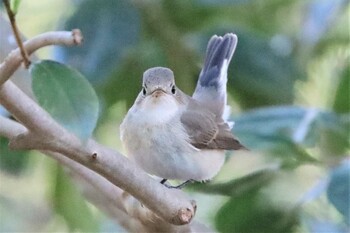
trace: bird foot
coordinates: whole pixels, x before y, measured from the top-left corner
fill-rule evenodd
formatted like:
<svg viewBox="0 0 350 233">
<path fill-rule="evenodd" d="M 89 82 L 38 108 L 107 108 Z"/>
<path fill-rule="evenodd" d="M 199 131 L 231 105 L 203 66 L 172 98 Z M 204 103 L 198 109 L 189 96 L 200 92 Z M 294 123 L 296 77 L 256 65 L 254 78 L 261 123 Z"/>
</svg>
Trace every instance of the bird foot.
<svg viewBox="0 0 350 233">
<path fill-rule="evenodd" d="M 172 189 L 181 189 L 187 185 L 188 184 L 195 182 L 195 180 L 191 179 L 186 181 L 179 185 L 175 186 L 170 185 L 166 183 L 167 179 L 163 179 L 160 183 L 164 185 L 166 187 Z"/>
</svg>

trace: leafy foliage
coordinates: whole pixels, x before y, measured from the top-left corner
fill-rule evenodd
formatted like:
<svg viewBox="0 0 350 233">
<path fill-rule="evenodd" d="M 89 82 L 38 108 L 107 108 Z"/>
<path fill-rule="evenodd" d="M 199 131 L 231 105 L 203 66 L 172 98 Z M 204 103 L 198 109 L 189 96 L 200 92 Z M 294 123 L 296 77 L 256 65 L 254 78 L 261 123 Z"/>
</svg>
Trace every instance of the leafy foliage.
<svg viewBox="0 0 350 233">
<path fill-rule="evenodd" d="M 234 78 L 230 80 L 232 84 L 228 86 L 232 88 L 232 93 L 237 97 L 242 107 L 247 108 L 268 105 L 276 105 L 289 104 L 293 103 L 294 97 L 294 82 L 299 79 L 304 79 L 292 55 L 279 54 L 279 51 L 271 47 L 270 42 L 267 38 L 262 38 L 258 35 L 238 32 L 240 36 L 239 41 L 239 45 L 236 50 L 235 57 L 230 68 L 231 73 L 234 74 Z M 286 43 L 291 43 L 286 37 Z M 293 46 L 291 44 L 286 46 Z"/>
<path fill-rule="evenodd" d="M 236 125 L 233 130 L 249 148 L 255 149 L 275 151 L 277 153 L 283 152 L 285 158 L 288 156 L 297 156 L 299 162 L 306 161 L 315 161 L 301 147 L 309 147 L 319 145 L 326 148 L 330 154 L 341 154 L 349 147 L 347 122 L 343 122 L 342 119 L 332 112 L 324 112 L 313 109 L 307 109 L 299 107 L 289 106 L 281 106 L 279 107 L 272 107 L 253 110 L 245 113 L 235 120 Z"/>
<path fill-rule="evenodd" d="M 56 172 L 56 177 L 54 190 L 53 197 L 53 202 L 58 213 L 63 217 L 67 224 L 69 228 L 70 232 L 80 231 L 83 232 L 98 232 L 98 223 L 93 216 L 91 211 L 88 207 L 84 199 L 80 193 L 77 189 L 75 185 L 70 179 L 68 175 L 64 172 L 62 167 L 57 167 Z"/>
<path fill-rule="evenodd" d="M 341 74 L 339 84 L 337 89 L 334 103 L 333 107 L 336 113 L 349 113 L 350 111 L 350 97 L 349 93 L 350 87 L 350 65 L 347 65 L 346 67 Z"/>
<path fill-rule="evenodd" d="M 236 197 L 244 195 L 254 190 L 257 190 L 269 183 L 276 175 L 279 169 L 277 168 L 268 168 L 251 173 L 245 176 L 234 179 L 225 183 L 208 184 L 202 185 L 204 184 L 191 185 L 197 191 L 203 192 L 208 194 L 217 194 L 224 195 L 232 197 Z"/>
<path fill-rule="evenodd" d="M 9 140 L 3 137 L 0 137 L 0 169 L 14 175 L 18 175 L 25 170 L 26 167 L 28 163 L 28 152 L 24 151 L 14 151 L 9 149 L 8 146 Z"/>
<path fill-rule="evenodd" d="M 21 0 L 12 0 L 10 1 L 11 5 L 11 9 L 14 14 L 17 14 L 19 6 L 21 2 Z"/>
<path fill-rule="evenodd" d="M 331 174 L 330 182 L 327 191 L 327 196 L 329 200 L 344 217 L 347 224 L 350 225 L 350 200 L 349 202 L 350 196 L 350 161 L 346 161 L 340 166 L 335 169 Z"/>
<path fill-rule="evenodd" d="M 91 0 L 87 0 L 78 5 L 78 9 L 72 17 L 67 20 L 65 27 L 69 30 L 78 27 L 84 35 L 85 40 L 82 47 L 70 48 L 63 47 L 59 49 L 57 58 L 77 68 L 92 82 L 98 84 L 105 82 L 111 73 L 120 63 L 126 51 L 137 43 L 140 31 L 140 19 L 137 11 L 131 5 L 129 1 L 123 0 L 117 1 L 101 0 L 97 1 Z"/>
<path fill-rule="evenodd" d="M 278 207 L 271 207 L 270 203 L 273 201 L 268 199 L 259 193 L 258 190 L 250 190 L 250 191 L 239 196 L 232 198 L 224 205 L 221 208 L 218 212 L 216 218 L 216 223 L 217 229 L 221 232 L 240 232 L 245 233 L 252 232 L 264 232 L 268 233 L 273 232 L 279 232 L 281 233 L 292 232 L 298 223 L 297 209 L 291 210 L 287 209 L 282 206 Z"/>
</svg>

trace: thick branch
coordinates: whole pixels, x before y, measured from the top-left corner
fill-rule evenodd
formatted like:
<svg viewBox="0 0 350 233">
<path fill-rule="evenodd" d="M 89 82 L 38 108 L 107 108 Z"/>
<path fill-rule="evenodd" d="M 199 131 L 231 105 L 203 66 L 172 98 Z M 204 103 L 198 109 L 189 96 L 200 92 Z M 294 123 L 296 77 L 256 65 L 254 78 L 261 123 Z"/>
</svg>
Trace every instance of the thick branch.
<svg viewBox="0 0 350 233">
<path fill-rule="evenodd" d="M 48 150 L 54 152 L 60 153 L 100 174 L 112 183 L 121 188 L 135 197 L 156 214 L 172 224 L 184 224 L 189 223 L 194 215 L 195 209 L 195 203 L 188 201 L 181 191 L 168 189 L 151 179 L 148 175 L 133 164 L 124 156 L 91 140 L 85 145 L 81 144 L 78 138 L 73 135 L 56 123 L 46 112 L 27 96 L 11 82 L 9 80 L 0 87 L 0 101 L 6 109 L 14 115 L 29 131 L 12 140 L 12 146 L 18 148 Z M 11 54 L 6 61 L 0 68 L 0 80 L 7 80 L 19 64 L 16 55 L 13 59 L 17 59 L 17 63 L 12 61 Z M 51 33 L 48 37 L 42 36 L 37 37 L 36 43 L 30 41 L 25 44 L 27 51 L 33 52 L 33 48 L 40 48 L 40 42 L 38 38 L 42 38 L 41 47 L 62 40 L 55 40 Z"/>
<path fill-rule="evenodd" d="M 47 151 L 40 151 L 49 156 L 68 168 L 74 180 L 76 180 L 79 187 L 81 187 L 83 194 L 95 205 L 104 212 L 114 219 L 115 219 L 125 228 L 132 232 L 211 232 L 211 230 L 198 222 L 192 221 L 191 224 L 183 226 L 175 226 L 166 222 L 157 216 L 152 212 L 143 206 L 135 199 L 127 193 L 120 189 L 98 174 L 76 162 L 58 153 Z M 0 128 L 0 135 L 4 136 L 10 139 L 27 132 L 27 129 L 19 123 L 9 119 L 0 116 L 0 125 L 5 126 Z"/>
</svg>

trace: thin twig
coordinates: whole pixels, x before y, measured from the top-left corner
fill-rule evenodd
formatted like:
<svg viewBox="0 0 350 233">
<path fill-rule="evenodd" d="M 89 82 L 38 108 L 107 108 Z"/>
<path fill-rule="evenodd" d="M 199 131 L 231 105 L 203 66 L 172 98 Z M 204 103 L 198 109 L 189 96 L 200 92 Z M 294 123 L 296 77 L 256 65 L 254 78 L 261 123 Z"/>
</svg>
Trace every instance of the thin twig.
<svg viewBox="0 0 350 233">
<path fill-rule="evenodd" d="M 26 69 L 28 69 L 31 63 L 29 59 L 28 55 L 23 45 L 23 43 L 20 37 L 16 22 L 15 15 L 12 11 L 10 5 L 9 0 L 3 0 L 11 25 L 14 35 L 16 39 L 17 44 L 20 49 L 21 55 L 23 59 L 24 64 Z"/>
<path fill-rule="evenodd" d="M 74 29 L 71 31 L 61 31 L 47 32 L 39 35 L 25 42 L 24 41 L 24 46 L 28 54 L 33 54 L 32 53 L 40 48 L 50 45 L 56 45 L 75 46 L 80 45 L 83 41 L 83 37 L 79 29 Z M 2 64 L 0 64 L 0 86 L 8 80 L 12 75 L 19 67 L 22 61 L 20 50 L 16 49 L 10 53 Z"/>
</svg>

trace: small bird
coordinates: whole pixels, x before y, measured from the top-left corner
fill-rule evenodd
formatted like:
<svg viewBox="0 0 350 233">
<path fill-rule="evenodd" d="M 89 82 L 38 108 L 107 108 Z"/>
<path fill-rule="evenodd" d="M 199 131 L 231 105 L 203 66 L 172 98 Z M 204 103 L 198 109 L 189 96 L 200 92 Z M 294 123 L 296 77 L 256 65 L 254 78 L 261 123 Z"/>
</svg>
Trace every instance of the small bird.
<svg viewBox="0 0 350 233">
<path fill-rule="evenodd" d="M 208 43 L 205 61 L 194 93 L 192 97 L 185 94 L 176 86 L 173 73 L 169 68 L 156 67 L 146 70 L 143 75 L 142 88 L 133 105 L 129 110 L 120 127 L 122 142 L 128 155 L 143 169 L 150 174 L 163 178 L 162 183 L 169 179 L 173 179 L 185 181 L 206 181 L 211 179 L 220 171 L 225 159 L 225 150 L 237 150 L 246 148 L 232 135 L 230 122 L 226 121 L 225 113 L 228 108 L 226 104 L 227 98 L 226 94 L 227 70 L 237 44 L 237 35 L 229 33 L 222 37 L 214 35 Z"/>
</svg>

